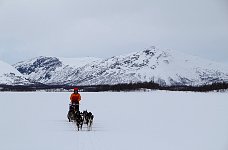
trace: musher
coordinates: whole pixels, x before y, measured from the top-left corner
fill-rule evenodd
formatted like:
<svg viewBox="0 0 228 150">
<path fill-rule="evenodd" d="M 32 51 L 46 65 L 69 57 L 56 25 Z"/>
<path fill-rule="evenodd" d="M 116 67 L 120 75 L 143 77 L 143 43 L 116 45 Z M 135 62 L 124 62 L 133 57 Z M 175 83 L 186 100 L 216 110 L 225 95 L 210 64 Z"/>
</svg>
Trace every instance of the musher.
<svg viewBox="0 0 228 150">
<path fill-rule="evenodd" d="M 74 92 L 72 93 L 70 97 L 71 103 L 70 105 L 75 105 L 75 110 L 78 111 L 79 111 L 79 103 L 81 99 L 81 96 L 78 92 L 78 88 L 74 88 Z"/>
</svg>

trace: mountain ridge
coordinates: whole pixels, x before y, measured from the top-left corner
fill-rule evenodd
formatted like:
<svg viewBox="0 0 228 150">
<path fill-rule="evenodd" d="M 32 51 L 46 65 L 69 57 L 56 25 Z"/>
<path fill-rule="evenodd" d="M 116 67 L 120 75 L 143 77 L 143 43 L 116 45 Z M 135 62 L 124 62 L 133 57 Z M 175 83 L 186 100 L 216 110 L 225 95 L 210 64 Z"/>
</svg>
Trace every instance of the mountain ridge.
<svg viewBox="0 0 228 150">
<path fill-rule="evenodd" d="M 38 57 L 25 61 L 20 62 L 14 65 L 13 66 L 27 78 L 33 81 L 40 82 L 44 84 L 53 85 L 94 85 L 111 84 L 109 85 L 124 83 L 150 82 L 152 81 L 161 85 L 197 85 L 210 84 L 216 82 L 228 82 L 228 68 L 224 65 L 203 59 L 199 57 L 188 55 L 172 50 L 160 50 L 153 46 L 142 51 L 116 56 L 104 59 L 89 57 L 72 59 L 71 64 L 67 64 L 62 58 L 54 57 Z M 83 63 L 79 64 L 81 60 Z"/>
<path fill-rule="evenodd" d="M 2 61 L 0 61 L 0 84 L 3 85 L 30 85 L 34 84 L 32 83 L 27 79 L 17 70 L 12 66 Z"/>
</svg>

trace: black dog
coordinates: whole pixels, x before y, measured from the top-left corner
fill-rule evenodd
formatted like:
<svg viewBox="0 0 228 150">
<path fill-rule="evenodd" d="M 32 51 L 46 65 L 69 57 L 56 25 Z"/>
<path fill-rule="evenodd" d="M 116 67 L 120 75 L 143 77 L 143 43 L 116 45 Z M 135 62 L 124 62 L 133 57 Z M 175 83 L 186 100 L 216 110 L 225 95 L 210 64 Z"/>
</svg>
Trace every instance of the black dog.
<svg viewBox="0 0 228 150">
<path fill-rule="evenodd" d="M 82 115 L 83 114 L 79 112 L 81 111 L 77 111 L 75 115 L 76 120 L 76 124 L 79 132 L 79 129 L 82 130 L 83 120 Z"/>
<path fill-rule="evenodd" d="M 71 104 L 69 106 L 69 110 L 67 115 L 68 121 L 69 119 L 69 122 L 77 120 L 76 119 L 76 115 L 75 117 L 76 111 L 76 106 Z"/>
<path fill-rule="evenodd" d="M 92 127 L 94 116 L 91 112 L 87 112 L 86 116 L 85 117 L 85 123 L 86 121 L 88 131 L 92 130 Z"/>
<path fill-rule="evenodd" d="M 88 113 L 87 110 L 84 110 L 83 113 L 83 124 L 86 124 L 86 117 Z"/>
</svg>

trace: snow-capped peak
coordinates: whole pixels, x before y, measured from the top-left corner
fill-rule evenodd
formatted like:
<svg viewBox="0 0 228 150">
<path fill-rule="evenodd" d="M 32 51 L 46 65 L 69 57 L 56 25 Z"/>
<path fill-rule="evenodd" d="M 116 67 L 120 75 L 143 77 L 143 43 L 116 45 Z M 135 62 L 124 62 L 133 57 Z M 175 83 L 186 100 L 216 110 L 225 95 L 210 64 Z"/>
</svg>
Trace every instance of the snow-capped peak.
<svg viewBox="0 0 228 150">
<path fill-rule="evenodd" d="M 20 85 L 33 84 L 31 83 L 26 79 L 23 76 L 19 71 L 12 66 L 2 61 L 0 61 L 0 84 L 11 85 Z"/>
<path fill-rule="evenodd" d="M 77 58 L 70 58 L 56 57 L 65 65 L 67 65 L 71 67 L 82 67 L 89 63 L 94 62 L 100 61 L 103 59 L 93 57 L 89 57 Z"/>
<path fill-rule="evenodd" d="M 102 59 L 90 57 L 80 58 L 71 58 L 45 57 L 41 57 L 19 63 L 14 66 L 22 73 L 32 80 L 47 84 L 68 84 L 87 85 L 108 84 L 112 84 L 136 82 L 153 81 L 162 85 L 198 85 L 207 84 L 215 82 L 228 82 L 228 67 L 221 64 L 199 58 L 199 57 L 188 55 L 172 50 L 161 50 L 153 46 L 141 51 L 123 55 L 111 57 L 112 58 Z"/>
<path fill-rule="evenodd" d="M 18 76 L 22 74 L 12 66 L 2 61 L 0 61 L 0 66 L 1 70 L 0 68 L 0 74 L 1 76 L 5 74 L 9 74 L 12 73 Z"/>
</svg>

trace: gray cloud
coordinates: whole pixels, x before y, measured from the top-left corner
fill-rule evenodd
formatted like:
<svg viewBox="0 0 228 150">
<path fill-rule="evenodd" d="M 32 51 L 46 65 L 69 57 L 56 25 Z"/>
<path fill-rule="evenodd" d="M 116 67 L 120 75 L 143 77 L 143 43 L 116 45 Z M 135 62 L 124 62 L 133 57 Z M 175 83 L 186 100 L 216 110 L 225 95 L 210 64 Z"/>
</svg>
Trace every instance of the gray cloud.
<svg viewBox="0 0 228 150">
<path fill-rule="evenodd" d="M 157 46 L 162 49 L 173 49 L 191 54 L 202 56 L 216 61 L 227 62 L 228 52 L 228 14 L 228 6 L 226 0 L 194 0 L 190 1 L 184 0 L 172 0 L 174 1 L 162 0 L 158 1 L 152 0 L 137 0 L 133 1 L 127 0 L 123 1 L 119 0 L 99 0 L 93 1 L 85 0 L 81 1 L 75 0 L 35 0 L 31 1 L 27 0 L 2 0 L 0 3 L 0 59 L 12 63 L 25 59 L 41 55 L 68 57 L 82 57 L 86 56 L 105 57 L 141 50 L 152 45 Z"/>
</svg>

